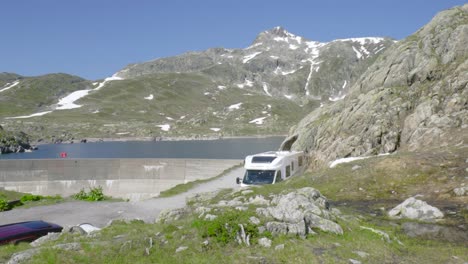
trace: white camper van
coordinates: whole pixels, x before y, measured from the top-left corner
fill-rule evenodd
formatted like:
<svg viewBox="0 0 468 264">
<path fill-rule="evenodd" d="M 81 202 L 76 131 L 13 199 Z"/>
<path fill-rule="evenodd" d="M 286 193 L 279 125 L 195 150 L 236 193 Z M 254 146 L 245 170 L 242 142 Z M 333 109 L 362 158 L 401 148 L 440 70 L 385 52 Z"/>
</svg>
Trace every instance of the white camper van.
<svg viewBox="0 0 468 264">
<path fill-rule="evenodd" d="M 237 177 L 236 182 L 242 186 L 272 184 L 285 180 L 294 175 L 300 172 L 302 172 L 305 166 L 305 159 L 303 153 L 298 151 L 271 151 L 248 156 L 245 159 L 244 169 L 246 169 L 244 177 L 241 179 Z"/>
</svg>

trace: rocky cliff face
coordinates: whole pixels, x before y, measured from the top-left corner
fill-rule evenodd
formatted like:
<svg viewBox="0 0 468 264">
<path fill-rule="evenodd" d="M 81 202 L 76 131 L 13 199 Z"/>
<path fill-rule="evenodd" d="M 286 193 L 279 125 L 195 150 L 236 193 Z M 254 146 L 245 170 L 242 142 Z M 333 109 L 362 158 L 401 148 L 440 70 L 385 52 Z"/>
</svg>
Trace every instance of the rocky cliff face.
<svg viewBox="0 0 468 264">
<path fill-rule="evenodd" d="M 296 142 L 285 142 L 284 147 L 307 151 L 313 158 L 315 166 L 323 165 L 336 158 L 393 152 L 399 149 L 412 150 L 442 146 L 465 146 L 468 139 L 468 5 L 463 5 L 440 13 L 429 23 L 411 36 L 397 43 L 384 52 L 366 72 L 357 80 L 344 100 L 316 110 L 310 114 L 291 130 L 291 138 L 296 137 Z"/>
<path fill-rule="evenodd" d="M 29 143 L 29 139 L 28 137 L 24 132 L 14 133 L 6 131 L 0 126 L 0 154 L 9 153 L 23 152 L 27 150 L 31 149 L 31 145 Z"/>
</svg>

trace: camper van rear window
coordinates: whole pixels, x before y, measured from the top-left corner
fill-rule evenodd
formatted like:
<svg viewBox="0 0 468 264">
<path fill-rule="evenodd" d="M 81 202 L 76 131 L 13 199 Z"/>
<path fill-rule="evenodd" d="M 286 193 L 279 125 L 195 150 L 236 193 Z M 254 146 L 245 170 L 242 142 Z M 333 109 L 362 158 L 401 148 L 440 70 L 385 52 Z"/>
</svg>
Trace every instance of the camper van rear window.
<svg viewBox="0 0 468 264">
<path fill-rule="evenodd" d="M 252 163 L 270 163 L 275 159 L 277 158 L 273 156 L 254 156 L 252 159 Z"/>
</svg>

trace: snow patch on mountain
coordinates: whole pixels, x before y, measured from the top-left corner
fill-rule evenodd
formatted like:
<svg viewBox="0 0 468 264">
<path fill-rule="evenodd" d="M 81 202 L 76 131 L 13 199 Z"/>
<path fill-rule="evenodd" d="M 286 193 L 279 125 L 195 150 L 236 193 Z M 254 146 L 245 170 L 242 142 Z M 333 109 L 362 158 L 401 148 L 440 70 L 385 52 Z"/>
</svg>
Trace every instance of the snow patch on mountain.
<svg viewBox="0 0 468 264">
<path fill-rule="evenodd" d="M 217 132 L 221 130 L 220 128 L 211 128 L 209 129 L 215 132 Z"/>
<path fill-rule="evenodd" d="M 243 103 L 239 103 L 231 105 L 227 108 L 230 110 L 236 110 L 240 109 L 240 108 Z"/>
<path fill-rule="evenodd" d="M 253 82 L 247 79 L 245 79 L 244 83 L 240 84 L 237 84 L 238 87 L 242 89 L 246 86 L 251 87 L 253 87 Z"/>
<path fill-rule="evenodd" d="M 243 62 L 244 64 L 256 57 L 258 55 L 262 53 L 263 52 L 255 52 L 255 53 L 248 55 L 244 56 L 243 58 Z"/>
<path fill-rule="evenodd" d="M 79 108 L 83 105 L 78 105 L 74 103 L 76 101 L 81 98 L 86 96 L 92 90 L 79 90 L 74 92 L 73 92 L 67 96 L 59 100 L 58 105 L 55 109 L 56 110 L 65 110 Z"/>
<path fill-rule="evenodd" d="M 378 37 L 364 37 L 360 38 L 355 38 L 339 39 L 332 41 L 335 42 L 356 42 L 362 45 L 369 44 L 377 44 L 385 40 L 384 38 Z"/>
<path fill-rule="evenodd" d="M 250 49 L 263 45 L 263 43 L 261 42 L 257 43 L 256 43 L 246 48 L 246 50 Z"/>
<path fill-rule="evenodd" d="M 7 83 L 4 88 L 0 89 L 0 92 L 3 92 L 8 90 L 18 85 L 19 83 L 19 81 L 16 81 L 12 83 Z"/>
<path fill-rule="evenodd" d="M 151 94 L 148 96 L 143 98 L 146 100 L 153 100 L 154 98 L 154 96 L 155 95 Z"/>
<path fill-rule="evenodd" d="M 268 117 L 259 117 L 261 118 L 257 118 L 253 120 L 249 121 L 249 123 L 254 124 L 261 125 L 265 122 L 263 121 Z"/>
<path fill-rule="evenodd" d="M 171 127 L 169 124 L 165 124 L 161 125 L 157 125 L 157 127 L 158 127 L 163 131 L 169 131 Z"/>
<path fill-rule="evenodd" d="M 4 118 L 6 119 L 22 119 L 34 117 L 41 116 L 51 113 L 53 111 L 44 111 L 46 112 L 41 112 L 26 116 L 9 117 Z"/>
<path fill-rule="evenodd" d="M 268 96 L 273 96 L 269 93 L 268 84 L 266 82 L 262 82 L 264 83 L 261 85 L 263 85 L 263 89 Z"/>
</svg>

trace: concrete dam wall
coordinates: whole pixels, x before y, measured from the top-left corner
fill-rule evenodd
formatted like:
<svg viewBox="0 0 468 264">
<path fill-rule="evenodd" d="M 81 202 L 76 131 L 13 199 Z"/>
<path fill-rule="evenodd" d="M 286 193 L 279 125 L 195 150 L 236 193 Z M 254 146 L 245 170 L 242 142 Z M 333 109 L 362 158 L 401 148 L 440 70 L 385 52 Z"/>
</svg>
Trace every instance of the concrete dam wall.
<svg viewBox="0 0 468 264">
<path fill-rule="evenodd" d="M 185 183 L 196 180 L 210 178 L 218 175 L 228 168 L 241 164 L 242 160 L 181 159 L 43 159 L 39 160 L 0 160 L 0 188 L 15 191 L 43 195 L 56 195 L 69 196 L 76 193 L 85 188 L 101 186 L 105 195 L 133 200 L 139 200 L 157 196 L 160 192 L 173 187 L 178 184 Z"/>
</svg>

